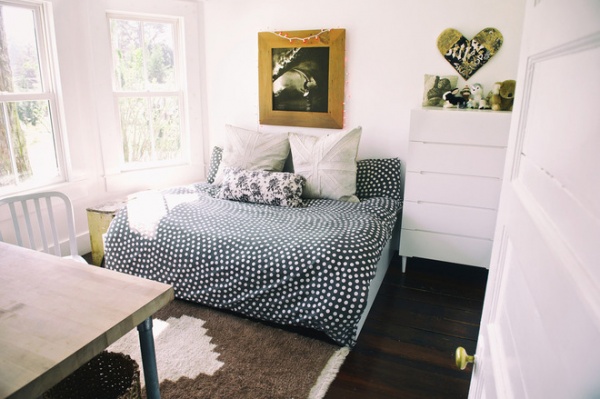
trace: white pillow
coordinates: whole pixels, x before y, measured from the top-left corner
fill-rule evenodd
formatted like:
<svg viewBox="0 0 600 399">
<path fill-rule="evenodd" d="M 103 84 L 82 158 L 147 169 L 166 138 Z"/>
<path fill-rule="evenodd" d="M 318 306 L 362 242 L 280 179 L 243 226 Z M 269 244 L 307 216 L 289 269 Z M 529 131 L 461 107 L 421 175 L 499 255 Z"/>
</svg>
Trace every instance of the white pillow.
<svg viewBox="0 0 600 399">
<path fill-rule="evenodd" d="M 262 133 L 235 127 L 230 125 L 226 125 L 226 132 L 222 158 L 214 180 L 214 184 L 221 184 L 223 180 L 223 170 L 227 167 L 239 168 L 247 170 L 262 170 L 278 172 L 282 172 L 285 161 L 289 154 L 290 148 L 288 138 L 286 134 L 269 133 Z"/>
<path fill-rule="evenodd" d="M 355 195 L 356 191 L 356 177 L 357 165 L 356 160 L 362 128 L 358 127 L 350 131 L 335 133 L 320 137 L 295 133 L 290 133 L 289 138 L 294 169 L 294 173 L 304 176 L 306 180 L 303 192 L 303 198 L 322 198 L 354 202 L 360 201 Z"/>
</svg>

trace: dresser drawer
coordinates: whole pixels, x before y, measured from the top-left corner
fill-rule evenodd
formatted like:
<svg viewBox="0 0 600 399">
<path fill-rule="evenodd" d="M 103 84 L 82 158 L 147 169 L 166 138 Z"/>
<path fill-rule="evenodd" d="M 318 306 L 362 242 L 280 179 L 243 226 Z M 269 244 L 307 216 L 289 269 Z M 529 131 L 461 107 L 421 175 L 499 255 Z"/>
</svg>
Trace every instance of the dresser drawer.
<svg viewBox="0 0 600 399">
<path fill-rule="evenodd" d="M 411 112 L 410 133 L 410 140 L 429 142 L 464 144 L 503 147 L 507 145 L 511 119 L 511 112 L 462 110 L 430 109 L 416 109 Z"/>
<path fill-rule="evenodd" d="M 438 172 L 443 173 L 502 178 L 505 159 L 505 149 L 500 147 L 489 147 L 458 145 L 416 142 L 410 142 L 406 167 L 408 171 L 414 171 L 418 172 L 425 171 Z"/>
<path fill-rule="evenodd" d="M 400 243 L 400 256 L 419 257 L 447 262 L 483 267 L 488 268 L 490 262 L 492 246 L 491 240 L 473 238 L 443 234 L 428 232 L 406 230 L 402 229 Z"/>
<path fill-rule="evenodd" d="M 406 173 L 406 185 L 404 198 L 406 201 L 421 202 L 427 202 L 476 207 L 497 210 L 502 181 L 495 178 L 480 177 L 457 175 L 448 175 L 436 173 L 419 173 L 410 171 Z"/>
<path fill-rule="evenodd" d="M 494 233 L 497 213 L 495 210 L 439 204 L 405 201 L 403 206 L 402 229 L 425 231 L 487 239 L 492 240 Z"/>
</svg>

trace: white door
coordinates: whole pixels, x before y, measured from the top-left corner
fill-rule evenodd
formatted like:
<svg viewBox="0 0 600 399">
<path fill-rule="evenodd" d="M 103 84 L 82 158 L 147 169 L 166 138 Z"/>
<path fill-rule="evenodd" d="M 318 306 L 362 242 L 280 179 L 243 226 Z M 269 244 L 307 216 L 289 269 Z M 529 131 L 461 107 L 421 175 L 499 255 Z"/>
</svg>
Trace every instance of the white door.
<svg viewBox="0 0 600 399">
<path fill-rule="evenodd" d="M 504 182 L 487 290 L 469 398 L 562 398 L 600 398 L 600 0 L 527 0 L 520 64 Z"/>
</svg>

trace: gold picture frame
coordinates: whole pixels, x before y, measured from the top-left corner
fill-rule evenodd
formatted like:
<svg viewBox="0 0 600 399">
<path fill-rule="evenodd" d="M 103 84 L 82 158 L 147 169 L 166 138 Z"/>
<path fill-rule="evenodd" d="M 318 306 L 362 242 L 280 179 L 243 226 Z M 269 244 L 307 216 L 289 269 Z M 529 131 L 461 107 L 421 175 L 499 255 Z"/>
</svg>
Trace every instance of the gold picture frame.
<svg viewBox="0 0 600 399">
<path fill-rule="evenodd" d="M 344 120 L 345 52 L 345 29 L 333 29 L 329 30 L 312 30 L 277 32 L 258 32 L 259 55 L 259 120 L 261 124 L 329 128 L 342 129 Z"/>
</svg>

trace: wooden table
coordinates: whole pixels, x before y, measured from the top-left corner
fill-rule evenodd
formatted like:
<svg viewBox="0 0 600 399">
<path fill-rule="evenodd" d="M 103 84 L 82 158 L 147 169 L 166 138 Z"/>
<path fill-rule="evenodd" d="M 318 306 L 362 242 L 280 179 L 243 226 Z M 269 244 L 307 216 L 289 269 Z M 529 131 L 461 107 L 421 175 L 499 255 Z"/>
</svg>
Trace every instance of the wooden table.
<svg viewBox="0 0 600 399">
<path fill-rule="evenodd" d="M 92 266 L 0 242 L 0 398 L 32 398 L 37 397 L 104 350 L 108 346 L 132 329 L 137 326 L 139 331 L 146 385 L 149 398 L 160 398 L 154 350 L 151 315 L 171 301 L 174 296 L 172 286 Z"/>
</svg>

